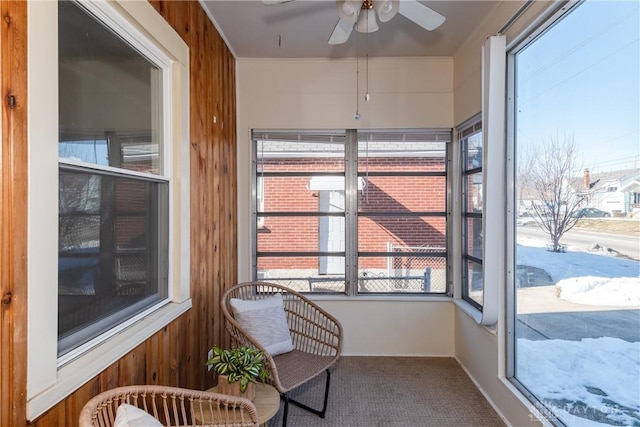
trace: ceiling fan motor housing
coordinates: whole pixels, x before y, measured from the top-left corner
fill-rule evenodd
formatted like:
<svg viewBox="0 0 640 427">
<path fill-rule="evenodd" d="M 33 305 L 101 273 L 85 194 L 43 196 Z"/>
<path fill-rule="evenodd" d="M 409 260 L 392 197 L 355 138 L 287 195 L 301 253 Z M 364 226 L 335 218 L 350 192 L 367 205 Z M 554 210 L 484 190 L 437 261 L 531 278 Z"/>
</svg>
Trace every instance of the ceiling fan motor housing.
<svg viewBox="0 0 640 427">
<path fill-rule="evenodd" d="M 346 0 L 338 0 L 336 3 L 336 8 L 341 19 L 351 24 L 359 23 L 360 29 L 356 29 L 361 32 L 371 32 L 377 30 L 377 23 L 367 25 L 366 20 L 372 21 L 376 19 L 376 14 L 380 22 L 386 22 L 393 18 L 397 13 L 399 9 L 399 0 L 366 0 L 362 1 Z"/>
</svg>

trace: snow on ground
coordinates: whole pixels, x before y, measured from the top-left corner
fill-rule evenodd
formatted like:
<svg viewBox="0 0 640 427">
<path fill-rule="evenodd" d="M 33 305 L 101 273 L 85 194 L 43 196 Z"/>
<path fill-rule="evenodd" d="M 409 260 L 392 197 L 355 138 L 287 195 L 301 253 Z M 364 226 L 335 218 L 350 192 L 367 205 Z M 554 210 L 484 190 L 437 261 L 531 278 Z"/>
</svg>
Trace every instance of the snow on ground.
<svg viewBox="0 0 640 427">
<path fill-rule="evenodd" d="M 640 343 L 631 343 L 615 338 L 606 337 L 597 339 L 584 339 L 580 341 L 550 340 L 542 341 L 518 340 L 517 378 L 524 384 L 544 403 L 549 407 L 549 411 L 571 426 L 588 426 L 617 425 L 634 426 L 640 423 L 640 352 Z M 585 420 L 585 416 L 593 420 L 598 420 L 603 422 L 589 421 Z"/>
<path fill-rule="evenodd" d="M 614 278 L 619 277 L 640 277 L 640 262 L 632 260 L 604 255 L 578 251 L 571 247 L 565 253 L 554 253 L 546 249 L 546 242 L 533 240 L 519 241 L 516 250 L 517 264 L 537 267 L 546 270 L 556 282 L 567 278 L 590 276 Z"/>
<path fill-rule="evenodd" d="M 543 402 L 544 407 L 533 407 L 532 413 L 552 413 L 570 427 L 633 426 L 640 426 L 640 342 L 633 343 L 610 337 L 596 339 L 586 338 L 579 341 L 517 339 L 517 378 Z M 554 253 L 546 250 L 546 242 L 531 240 L 519 240 L 517 248 L 517 264 L 546 270 L 558 287 L 561 298 L 579 304 L 627 307 L 640 306 L 640 262 L 581 251 L 570 247 L 566 253 Z"/>
</svg>

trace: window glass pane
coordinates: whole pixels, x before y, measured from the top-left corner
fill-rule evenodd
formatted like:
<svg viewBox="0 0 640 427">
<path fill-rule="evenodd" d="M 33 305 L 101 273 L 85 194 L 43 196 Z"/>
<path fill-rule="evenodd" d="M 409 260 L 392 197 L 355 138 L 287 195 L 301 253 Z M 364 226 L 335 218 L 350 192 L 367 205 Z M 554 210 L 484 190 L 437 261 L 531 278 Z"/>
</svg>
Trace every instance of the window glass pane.
<svg viewBox="0 0 640 427">
<path fill-rule="evenodd" d="M 79 161 L 157 174 L 161 172 L 160 158 L 162 130 L 161 70 L 115 34 L 73 2 L 61 1 L 59 5 L 59 153 L 60 159 Z"/>
<path fill-rule="evenodd" d="M 259 252 L 317 252 L 336 251 L 345 252 L 345 218 L 338 216 L 305 217 L 301 216 L 270 216 L 264 218 L 262 226 L 257 235 L 257 248 Z"/>
<path fill-rule="evenodd" d="M 442 217 L 392 216 L 377 216 L 367 217 L 359 216 L 358 221 L 358 251 L 363 252 L 386 252 L 391 251 L 395 248 L 428 248 L 433 251 L 446 252 L 446 219 Z"/>
<path fill-rule="evenodd" d="M 482 132 L 479 132 L 463 140 L 464 154 L 465 161 L 463 166 L 464 170 L 468 170 L 477 168 L 481 168 L 483 164 L 483 139 Z"/>
<path fill-rule="evenodd" d="M 442 256 L 429 256 L 429 249 L 418 249 L 411 250 L 399 248 L 394 255 L 372 257 L 360 256 L 358 266 L 358 293 L 422 293 L 426 292 L 441 293 L 446 292 L 446 258 Z"/>
<path fill-rule="evenodd" d="M 366 134 L 359 135 L 358 150 L 358 172 L 361 174 L 369 172 L 413 172 L 417 171 L 444 172 L 446 168 L 446 149 L 447 141 L 436 142 L 428 141 L 416 141 L 412 142 L 389 139 L 385 141 L 366 141 Z M 450 133 L 446 139 L 450 140 Z"/>
<path fill-rule="evenodd" d="M 469 255 L 479 259 L 483 259 L 483 253 L 482 218 L 466 218 L 463 224 L 463 240 L 464 244 L 463 249 L 465 255 Z"/>
<path fill-rule="evenodd" d="M 59 258 L 58 295 L 59 350 L 62 354 L 104 332 L 114 325 L 167 296 L 168 227 L 166 222 L 168 201 L 168 184 L 93 173 L 61 169 L 59 181 Z"/>
<path fill-rule="evenodd" d="M 446 176 L 369 176 L 365 181 L 364 188 L 359 192 L 358 207 L 360 212 L 446 212 Z"/>
<path fill-rule="evenodd" d="M 480 307 L 483 305 L 483 269 L 481 264 L 471 261 L 466 261 L 465 270 L 463 270 L 463 297 L 468 300 L 469 299 Z"/>
<path fill-rule="evenodd" d="M 481 213 L 483 208 L 483 176 L 482 172 L 464 175 L 463 182 L 463 208 L 465 213 Z"/>
<path fill-rule="evenodd" d="M 320 257 L 284 256 L 280 257 L 264 256 L 258 256 L 257 261 L 258 280 L 262 280 L 283 285 L 295 290 L 305 292 L 345 292 L 345 257 Z"/>
<path fill-rule="evenodd" d="M 585 1 L 515 55 L 515 85 L 516 159 L 515 206 L 520 214 L 528 213 L 529 217 L 518 218 L 515 229 L 515 373 L 516 379 L 538 399 L 540 411 L 557 416 L 566 426 L 634 425 L 638 424 L 640 371 L 640 270 L 638 238 L 638 207 L 631 202 L 640 176 L 638 151 L 640 111 L 639 66 L 640 62 L 638 2 L 609 2 Z"/>
<path fill-rule="evenodd" d="M 312 139 L 310 135 L 299 135 L 300 140 L 294 139 L 297 134 L 283 135 L 282 139 L 256 140 L 257 166 L 258 175 L 263 172 L 295 173 L 319 171 L 326 172 L 344 172 L 344 136 L 323 136 L 324 140 L 304 140 L 307 138 Z"/>
</svg>

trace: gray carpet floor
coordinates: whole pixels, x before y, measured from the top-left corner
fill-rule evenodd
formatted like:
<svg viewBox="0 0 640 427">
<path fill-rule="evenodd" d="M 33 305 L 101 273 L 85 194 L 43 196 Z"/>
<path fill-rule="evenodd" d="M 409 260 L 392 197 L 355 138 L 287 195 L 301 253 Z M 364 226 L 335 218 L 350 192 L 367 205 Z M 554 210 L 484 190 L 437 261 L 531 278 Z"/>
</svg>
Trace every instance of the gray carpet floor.
<svg viewBox="0 0 640 427">
<path fill-rule="evenodd" d="M 338 426 L 353 427 L 388 426 L 409 427 L 489 427 L 506 426 L 454 358 L 376 357 L 342 357 L 332 371 L 328 408 L 325 420 L 289 404 L 288 427 L 334 427 Z M 326 375 L 321 376 L 293 391 L 290 397 L 316 408 L 321 408 Z M 281 426 L 283 407 L 281 402 L 279 413 L 269 422 L 268 427 Z"/>
</svg>

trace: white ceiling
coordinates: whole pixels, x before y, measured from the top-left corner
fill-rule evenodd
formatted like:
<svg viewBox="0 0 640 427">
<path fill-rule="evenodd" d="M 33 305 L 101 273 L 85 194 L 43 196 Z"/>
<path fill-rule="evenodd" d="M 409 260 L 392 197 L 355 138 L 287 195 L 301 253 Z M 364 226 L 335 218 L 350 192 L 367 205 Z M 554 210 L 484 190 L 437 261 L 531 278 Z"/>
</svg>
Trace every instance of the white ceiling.
<svg viewBox="0 0 640 427">
<path fill-rule="evenodd" d="M 338 20 L 334 0 L 297 0 L 267 6 L 260 1 L 238 0 L 201 0 L 237 58 L 342 58 L 355 56 L 356 36 L 360 55 L 368 54 L 372 57 L 452 56 L 466 39 L 501 1 L 472 0 L 468 1 L 455 0 L 419 1 L 446 17 L 446 21 L 434 31 L 427 31 L 400 14 L 387 23 L 381 23 L 378 31 L 367 35 L 353 31 L 346 44 L 334 46 L 328 45 L 327 41 Z"/>
</svg>

